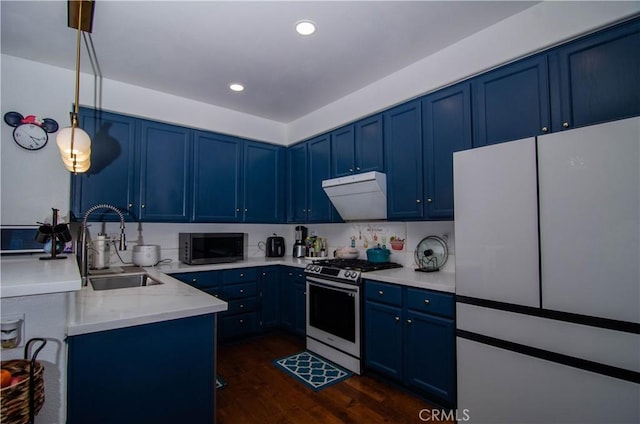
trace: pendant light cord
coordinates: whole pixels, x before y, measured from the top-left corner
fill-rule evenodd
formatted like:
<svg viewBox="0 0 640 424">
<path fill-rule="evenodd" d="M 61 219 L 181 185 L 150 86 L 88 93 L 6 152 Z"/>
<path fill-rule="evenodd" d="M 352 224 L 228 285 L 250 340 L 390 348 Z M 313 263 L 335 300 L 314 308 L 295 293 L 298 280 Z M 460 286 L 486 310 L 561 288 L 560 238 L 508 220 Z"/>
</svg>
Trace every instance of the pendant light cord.
<svg viewBox="0 0 640 424">
<path fill-rule="evenodd" d="M 72 119 L 72 126 L 70 148 L 70 157 L 73 161 L 74 174 L 75 173 L 76 163 L 74 152 L 74 140 L 75 130 L 77 127 L 77 119 L 79 111 L 78 103 L 79 103 L 80 68 L 81 40 L 81 28 L 82 8 L 83 0 L 79 0 L 78 19 L 77 23 L 78 27 L 77 36 L 76 63 L 75 97 L 74 113 Z"/>
</svg>

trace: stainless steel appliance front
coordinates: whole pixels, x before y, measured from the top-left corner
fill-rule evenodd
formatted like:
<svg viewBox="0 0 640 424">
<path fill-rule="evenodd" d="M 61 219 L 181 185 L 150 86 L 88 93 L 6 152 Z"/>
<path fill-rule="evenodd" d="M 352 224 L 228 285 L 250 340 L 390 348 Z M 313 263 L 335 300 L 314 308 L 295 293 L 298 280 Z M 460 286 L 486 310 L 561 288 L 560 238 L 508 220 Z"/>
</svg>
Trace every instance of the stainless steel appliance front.
<svg viewBox="0 0 640 424">
<path fill-rule="evenodd" d="M 307 275 L 306 280 L 307 301 L 306 318 L 307 349 L 320 355 L 348 369 L 357 374 L 361 374 L 361 299 L 360 286 L 351 282 L 342 282 L 323 277 L 319 277 Z"/>
</svg>

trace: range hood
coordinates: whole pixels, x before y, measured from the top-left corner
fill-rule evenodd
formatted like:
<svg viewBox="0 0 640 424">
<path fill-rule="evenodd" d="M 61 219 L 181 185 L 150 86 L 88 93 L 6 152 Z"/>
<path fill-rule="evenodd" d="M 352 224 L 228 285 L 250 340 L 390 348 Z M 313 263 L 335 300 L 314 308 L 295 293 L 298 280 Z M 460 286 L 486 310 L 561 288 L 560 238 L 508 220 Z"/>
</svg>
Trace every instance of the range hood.
<svg viewBox="0 0 640 424">
<path fill-rule="evenodd" d="M 337 210 L 343 220 L 347 221 L 360 220 L 378 220 L 387 218 L 387 197 L 386 174 L 373 171 L 365 173 L 336 178 L 322 181 L 322 187 Z"/>
</svg>

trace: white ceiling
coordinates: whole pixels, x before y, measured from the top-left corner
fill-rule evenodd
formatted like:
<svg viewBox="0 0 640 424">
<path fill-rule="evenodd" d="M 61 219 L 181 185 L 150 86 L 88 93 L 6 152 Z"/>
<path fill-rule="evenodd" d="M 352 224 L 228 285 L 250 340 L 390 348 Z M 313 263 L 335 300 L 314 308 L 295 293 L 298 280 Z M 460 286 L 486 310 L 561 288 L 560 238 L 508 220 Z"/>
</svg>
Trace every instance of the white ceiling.
<svg viewBox="0 0 640 424">
<path fill-rule="evenodd" d="M 468 36 L 538 3 L 521 1 L 293 1 L 126 1 L 96 0 L 92 39 L 102 77 L 156 90 L 284 123 L 288 123 L 405 67 Z M 13 1 L 1 0 L 1 53 L 75 70 L 75 30 L 67 27 L 67 1 Z M 317 23 L 317 32 L 308 38 L 295 33 L 294 24 L 303 19 L 309 19 Z M 241 82 L 247 89 L 241 93 L 232 92 L 227 88 L 230 82 Z M 82 72 L 93 73 L 87 54 L 83 47 Z"/>
</svg>

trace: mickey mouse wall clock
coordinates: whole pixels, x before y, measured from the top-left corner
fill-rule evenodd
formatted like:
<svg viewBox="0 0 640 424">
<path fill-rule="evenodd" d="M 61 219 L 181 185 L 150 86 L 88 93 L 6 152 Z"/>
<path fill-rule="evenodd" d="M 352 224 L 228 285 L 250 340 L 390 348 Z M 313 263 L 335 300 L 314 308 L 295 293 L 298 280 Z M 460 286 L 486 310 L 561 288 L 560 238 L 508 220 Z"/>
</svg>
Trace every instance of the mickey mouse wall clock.
<svg viewBox="0 0 640 424">
<path fill-rule="evenodd" d="M 58 124 L 55 120 L 48 118 L 41 119 L 33 115 L 29 115 L 24 118 L 19 112 L 7 112 L 4 116 L 4 120 L 8 125 L 15 127 L 13 131 L 13 140 L 21 147 L 30 151 L 34 151 L 42 149 L 48 143 L 48 134 L 56 132 L 59 128 Z"/>
</svg>

